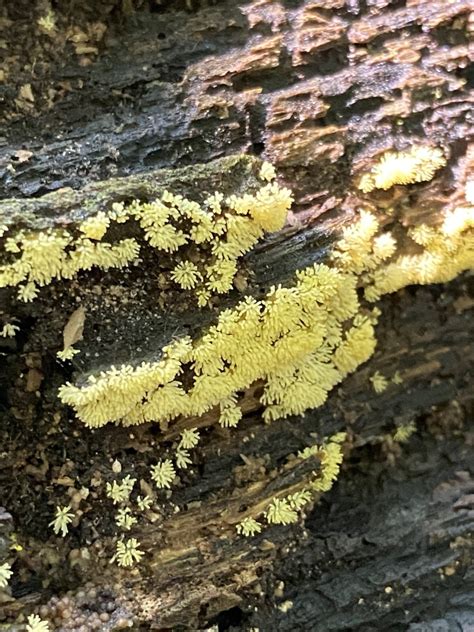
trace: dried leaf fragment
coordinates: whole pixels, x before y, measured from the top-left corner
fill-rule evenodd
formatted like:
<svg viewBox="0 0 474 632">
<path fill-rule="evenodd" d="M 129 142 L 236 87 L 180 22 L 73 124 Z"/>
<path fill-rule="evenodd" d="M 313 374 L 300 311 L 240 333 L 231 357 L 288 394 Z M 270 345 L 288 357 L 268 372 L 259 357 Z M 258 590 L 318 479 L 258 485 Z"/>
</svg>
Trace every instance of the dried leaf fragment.
<svg viewBox="0 0 474 632">
<path fill-rule="evenodd" d="M 63 335 L 64 349 L 66 349 L 82 339 L 85 320 L 85 310 L 83 306 L 80 306 L 72 313 L 63 330 Z"/>
</svg>

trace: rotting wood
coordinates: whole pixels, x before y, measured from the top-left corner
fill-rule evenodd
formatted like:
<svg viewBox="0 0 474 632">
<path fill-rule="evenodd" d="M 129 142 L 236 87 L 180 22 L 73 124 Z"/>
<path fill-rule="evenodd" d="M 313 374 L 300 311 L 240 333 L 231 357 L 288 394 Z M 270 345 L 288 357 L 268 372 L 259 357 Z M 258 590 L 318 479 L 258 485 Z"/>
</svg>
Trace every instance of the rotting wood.
<svg viewBox="0 0 474 632">
<path fill-rule="evenodd" d="M 445 624 L 474 621 L 467 595 L 472 588 L 469 495 L 473 483 L 469 423 L 473 416 L 469 379 L 472 372 L 472 285 L 467 277 L 445 287 L 409 289 L 384 300 L 377 355 L 333 393 L 327 405 L 296 421 L 282 421 L 264 428 L 256 415 L 250 415 L 236 433 L 212 429 L 197 461 L 199 475 L 183 476 L 184 486 L 172 493 L 181 513 L 165 515 L 139 533 L 150 559 L 147 576 L 126 576 L 116 585 L 116 571 L 106 563 L 114 526 L 111 506 L 91 510 L 69 544 L 51 545 L 47 526 L 54 509 L 47 491 L 54 484 L 55 497 L 63 499 L 73 480 L 107 479 L 112 459 L 120 459 L 123 469 L 144 476 L 157 448 L 154 426 L 104 429 L 93 433 L 57 414 L 56 388 L 69 372 L 53 358 L 65 322 L 74 309 L 75 286 L 70 297 L 52 292 L 32 310 L 24 306 L 19 315 L 27 327 L 18 342 L 6 342 L 7 363 L 0 368 L 8 411 L 0 423 L 8 453 L 1 467 L 3 505 L 14 514 L 14 527 L 28 544 L 19 556 L 24 575 L 14 586 L 15 601 L 0 605 L 0 612 L 14 613 L 70 588 L 75 591 L 89 580 L 100 585 L 81 601 L 74 592 L 70 597 L 89 611 L 108 601 L 115 606 L 102 630 L 112 629 L 138 606 L 137 617 L 159 628 L 185 626 L 194 630 L 216 621 L 221 629 L 258 627 L 262 630 L 326 629 L 385 629 L 438 620 Z M 472 95 L 464 84 L 472 54 L 468 40 L 470 2 L 396 2 L 327 0 L 287 3 L 257 0 L 244 3 L 224 2 L 187 14 L 171 9 L 162 14 L 138 11 L 123 23 L 120 34 L 85 66 L 72 57 L 64 65 L 52 63 L 49 79 L 10 78 L 14 98 L 21 92 L 20 104 L 10 101 L 1 164 L 3 197 L 29 198 L 21 206 L 40 210 L 40 222 L 48 223 L 42 194 L 69 186 L 76 189 L 65 194 L 81 200 L 81 191 L 110 176 L 148 173 L 158 167 L 175 167 L 246 151 L 273 161 L 283 181 L 295 191 L 297 202 L 287 230 L 259 247 L 248 261 L 254 287 L 287 281 L 295 269 L 323 255 L 333 233 L 353 219 L 361 205 L 376 210 L 384 224 L 438 221 L 441 212 L 460 203 L 472 165 Z M 233 531 L 234 506 L 246 498 L 239 481 L 255 480 L 255 493 L 263 497 L 271 472 L 280 469 L 286 455 L 310 444 L 312 431 L 322 436 L 348 426 L 355 442 L 341 484 L 312 512 L 306 527 L 275 528 L 257 537 L 258 549 L 244 540 L 222 538 Z M 364 196 L 356 188 L 357 178 L 384 150 L 405 148 L 415 141 L 442 147 L 450 161 L 431 183 Z M 124 317 L 136 302 L 108 314 L 97 289 L 108 283 L 114 293 L 121 281 L 93 274 L 88 290 L 98 293 L 96 313 L 89 313 L 86 327 L 101 326 L 98 363 L 108 364 L 107 346 L 118 359 L 126 337 L 129 358 L 139 344 L 139 330 L 130 330 Z M 417 437 L 402 453 L 385 438 L 395 426 L 412 420 L 417 420 Z M 389 376 L 396 367 L 405 377 L 404 383 L 375 397 L 368 379 L 376 369 Z M 58 568 L 49 587 L 41 587 L 48 558 L 53 565 L 68 555 L 73 570 Z M 380 522 L 357 536 L 343 525 L 381 516 Z M 49 111 L 45 105 L 48 82 L 64 83 Z M 24 385 L 42 374 L 41 399 Z M 11 483 L 11 468 L 23 468 L 24 474 Z M 257 406 L 255 393 L 248 394 L 249 412 Z M 395 450 L 395 466 L 388 467 L 390 450 Z M 280 577 L 293 588 L 278 588 Z M 374 497 L 361 491 L 366 483 Z M 384 496 L 376 484 L 385 481 Z"/>
</svg>

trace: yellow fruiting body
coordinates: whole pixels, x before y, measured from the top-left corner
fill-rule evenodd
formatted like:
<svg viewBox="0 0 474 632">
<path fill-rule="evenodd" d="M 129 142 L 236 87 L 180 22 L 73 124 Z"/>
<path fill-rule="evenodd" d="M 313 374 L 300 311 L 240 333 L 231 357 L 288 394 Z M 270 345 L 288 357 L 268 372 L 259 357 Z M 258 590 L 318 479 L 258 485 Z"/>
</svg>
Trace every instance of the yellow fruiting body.
<svg viewBox="0 0 474 632">
<path fill-rule="evenodd" d="M 301 490 L 303 491 L 296 492 L 288 496 L 287 500 L 292 510 L 298 511 L 302 509 L 306 504 L 310 502 L 312 498 L 312 493 L 308 490 Z"/>
<path fill-rule="evenodd" d="M 393 439 L 398 442 L 403 443 L 407 441 L 416 431 L 416 424 L 412 421 L 408 423 L 398 427 L 397 428 L 393 435 Z"/>
<path fill-rule="evenodd" d="M 64 361 L 69 360 L 70 360 L 81 351 L 78 350 L 71 346 L 67 347 L 67 348 L 60 351 L 56 354 L 58 358 Z"/>
<path fill-rule="evenodd" d="M 143 511 L 147 510 L 152 506 L 153 502 L 152 498 L 147 495 L 143 496 L 145 497 L 138 496 L 137 499 L 137 505 L 140 510 Z"/>
<path fill-rule="evenodd" d="M 130 567 L 141 560 L 144 554 L 139 548 L 139 543 L 136 538 L 129 538 L 127 541 L 119 540 L 116 546 L 116 553 L 112 559 L 117 561 L 118 565 L 124 567 Z"/>
<path fill-rule="evenodd" d="M 128 500 L 133 489 L 136 479 L 130 477 L 130 475 L 126 475 L 121 482 L 114 481 L 111 483 L 107 481 L 106 488 L 106 495 L 111 498 L 114 504 L 117 504 Z"/>
<path fill-rule="evenodd" d="M 31 301 L 37 296 L 38 288 L 49 284 L 54 279 L 72 279 L 80 270 L 89 270 L 95 266 L 104 269 L 125 267 L 138 258 L 139 246 L 135 239 L 124 239 L 113 244 L 107 243 L 97 243 L 83 236 L 75 240 L 65 231 L 50 230 L 34 234 L 28 234 L 21 230 L 15 237 L 7 238 L 4 251 L 20 255 L 11 263 L 0 265 L 0 287 L 19 286 L 18 298 L 23 301 Z"/>
<path fill-rule="evenodd" d="M 31 614 L 27 618 L 26 632 L 50 632 L 50 629 L 48 623 L 35 614 Z"/>
<path fill-rule="evenodd" d="M 371 315 L 360 315 L 355 276 L 318 264 L 298 273 L 294 288 L 271 288 L 265 300 L 260 301 L 247 297 L 233 309 L 221 312 L 216 323 L 199 339 L 194 342 L 187 338 L 174 342 L 164 349 L 160 360 L 131 367 L 112 368 L 97 376 L 90 376 L 83 387 L 65 384 L 59 391 L 62 401 L 74 407 L 79 417 L 90 427 L 99 427 L 112 420 L 127 425 L 149 421 L 168 421 L 180 415 L 201 415 L 219 404 L 221 408 L 221 425 L 235 426 L 242 414 L 236 403 L 235 393 L 248 387 L 259 378 L 266 381 L 262 402 L 267 406 L 264 415 L 267 420 L 304 412 L 307 408 L 321 405 L 334 385 L 371 355 L 375 346 L 374 319 Z M 192 366 L 192 385 L 185 389 L 182 380 L 182 365 Z M 344 334 L 341 323 L 353 323 Z"/>
<path fill-rule="evenodd" d="M 474 207 L 460 207 L 446 214 L 443 223 L 437 228 L 421 225 L 409 231 L 409 235 L 415 244 L 424 248 L 420 254 L 404 254 L 397 257 L 385 265 L 367 272 L 363 279 L 366 299 L 370 301 L 378 300 L 382 295 L 394 292 L 408 285 L 448 282 L 464 271 L 474 267 Z"/>
<path fill-rule="evenodd" d="M 438 169 L 446 164 L 446 159 L 441 149 L 428 146 L 412 146 L 409 150 L 397 152 L 386 152 L 372 169 L 370 173 L 364 174 L 359 183 L 359 187 L 365 194 L 375 189 L 381 189 L 386 190 L 397 184 L 405 185 L 427 181 L 431 180 Z"/>
<path fill-rule="evenodd" d="M 376 371 L 369 379 L 375 392 L 379 394 L 386 390 L 387 386 L 388 386 L 388 382 L 387 378 L 378 371 Z"/>
<path fill-rule="evenodd" d="M 11 570 L 11 566 L 8 562 L 4 562 L 6 563 L 0 564 L 0 589 L 5 588 L 8 584 L 9 580 L 13 573 Z"/>
<path fill-rule="evenodd" d="M 199 271 L 196 265 L 189 261 L 185 261 L 177 265 L 173 270 L 171 276 L 174 281 L 183 289 L 188 290 L 194 288 L 198 283 L 201 278 Z"/>
<path fill-rule="evenodd" d="M 177 449 L 185 448 L 183 449 L 190 449 L 194 448 L 198 444 L 200 436 L 198 431 L 195 427 L 191 429 L 185 429 L 181 434 L 181 438 Z"/>
<path fill-rule="evenodd" d="M 296 522 L 298 519 L 298 515 L 296 511 L 292 509 L 289 502 L 285 499 L 279 499 L 277 498 L 272 501 L 265 514 L 265 518 L 269 524 L 280 524 L 287 525 Z"/>
<path fill-rule="evenodd" d="M 338 476 L 343 459 L 343 454 L 341 445 L 346 437 L 346 433 L 342 432 L 330 437 L 328 441 L 319 446 L 315 445 L 305 449 L 298 455 L 302 458 L 308 458 L 311 456 L 317 456 L 320 461 L 320 470 L 317 475 L 315 480 L 310 483 L 310 489 L 321 493 L 329 491 Z"/>
<path fill-rule="evenodd" d="M 19 327 L 10 323 L 6 323 L 0 332 L 0 336 L 3 337 L 14 337 L 16 332 L 20 329 Z"/>
<path fill-rule="evenodd" d="M 259 174 L 259 177 L 263 180 L 270 182 L 272 180 L 276 178 L 276 172 L 274 167 L 271 163 L 267 162 L 264 162 L 261 167 Z"/>
<path fill-rule="evenodd" d="M 221 425 L 235 426 L 241 415 L 234 395 L 258 380 L 264 380 L 264 420 L 269 421 L 323 405 L 332 388 L 373 354 L 376 344 L 374 328 L 379 311 L 375 310 L 371 313 L 364 310 L 357 295 L 356 286 L 361 284 L 369 301 L 412 283 L 429 283 L 448 280 L 474 265 L 474 208 L 464 207 L 447 214 L 439 228 L 418 227 L 408 233 L 424 249 L 421 254 L 394 256 L 397 242 L 390 233 L 379 234 L 379 225 L 374 215 L 362 211 L 358 222 L 344 231 L 333 252 L 332 267 L 319 263 L 298 272 L 292 287 L 272 287 L 262 301 L 247 296 L 232 309 L 221 311 L 216 322 L 199 339 L 184 338 L 165 347 L 159 360 L 134 367 L 125 365 L 91 376 L 80 386 L 67 384 L 60 388 L 60 398 L 75 409 L 78 417 L 91 427 L 99 427 L 111 421 L 128 425 L 151 421 L 169 421 L 179 416 L 201 415 L 219 405 L 221 410 Z M 187 372 L 186 388 L 183 382 L 183 366 Z"/>
<path fill-rule="evenodd" d="M 398 370 L 394 373 L 394 374 L 392 378 L 392 382 L 397 385 L 399 385 L 403 383 L 403 379 Z"/>
<path fill-rule="evenodd" d="M 136 222 L 143 231 L 143 238 L 152 248 L 165 253 L 186 253 L 185 248 L 191 244 L 205 248 L 200 266 L 186 259 L 175 267 L 171 274 L 172 279 L 183 289 L 190 290 L 200 285 L 199 305 L 206 304 L 212 293 L 224 293 L 230 289 L 236 272 L 238 258 L 250 250 L 265 233 L 282 229 L 292 200 L 291 191 L 269 182 L 252 193 L 226 196 L 216 191 L 201 204 L 165 190 L 160 197 L 150 201 L 135 200 L 127 206 L 123 203 L 114 203 L 108 215 L 102 211 L 78 224 L 78 237 L 65 230 L 48 230 L 36 233 L 22 231 L 6 239 L 4 250 L 14 261 L 0 265 L 0 287 L 19 286 L 18 298 L 23 301 L 31 301 L 37 296 L 38 288 L 49 284 L 55 279 L 71 279 L 79 272 L 96 267 L 106 270 L 110 268 L 122 268 L 139 261 L 140 245 L 135 238 L 123 239 L 114 243 L 101 242 L 108 228 L 128 220 Z M 267 179 L 271 176 L 268 166 L 264 171 Z"/>
<path fill-rule="evenodd" d="M 72 521 L 74 517 L 74 513 L 70 512 L 71 507 L 69 505 L 65 507 L 57 507 L 54 520 L 49 523 L 49 526 L 52 526 L 55 534 L 58 535 L 60 532 L 62 537 L 65 537 L 68 531 L 68 526 Z"/>
<path fill-rule="evenodd" d="M 188 465 L 192 465 L 192 461 L 189 454 L 189 451 L 183 448 L 178 448 L 176 451 L 176 467 L 180 469 L 187 469 Z"/>
<path fill-rule="evenodd" d="M 118 510 L 115 520 L 117 525 L 127 531 L 129 531 L 137 522 L 137 518 L 131 514 L 131 510 L 127 507 L 128 508 L 122 508 Z"/>
<path fill-rule="evenodd" d="M 242 412 L 240 408 L 236 403 L 236 396 L 230 396 L 220 402 L 220 406 L 221 414 L 220 412 L 219 422 L 221 426 L 227 428 L 236 427 L 238 423 L 242 417 Z"/>
<path fill-rule="evenodd" d="M 95 216 L 93 216 L 82 222 L 79 227 L 80 231 L 84 233 L 87 238 L 95 240 L 101 240 L 110 224 L 110 218 L 105 213 L 101 211 Z"/>
<path fill-rule="evenodd" d="M 245 517 L 241 522 L 236 525 L 236 530 L 239 535 L 243 535 L 249 537 L 261 532 L 262 528 L 262 525 L 252 517 Z"/>
<path fill-rule="evenodd" d="M 303 488 L 286 496 L 273 498 L 264 512 L 264 517 L 268 524 L 287 525 L 298 521 L 298 514 L 314 497 L 316 493 L 323 493 L 329 491 L 338 476 L 343 459 L 342 444 L 345 440 L 347 433 L 341 432 L 328 438 L 324 443 L 307 447 L 297 455 L 299 459 L 308 459 L 315 457 L 320 463 L 320 469 L 311 474 L 311 478 Z M 256 520 L 257 514 L 253 516 L 248 516 L 236 525 L 237 533 L 248 536 L 261 532 L 261 524 Z"/>
<path fill-rule="evenodd" d="M 173 481 L 176 476 L 176 473 L 173 465 L 170 459 L 166 459 L 151 467 L 151 478 L 155 483 L 158 488 L 170 488 Z"/>
</svg>

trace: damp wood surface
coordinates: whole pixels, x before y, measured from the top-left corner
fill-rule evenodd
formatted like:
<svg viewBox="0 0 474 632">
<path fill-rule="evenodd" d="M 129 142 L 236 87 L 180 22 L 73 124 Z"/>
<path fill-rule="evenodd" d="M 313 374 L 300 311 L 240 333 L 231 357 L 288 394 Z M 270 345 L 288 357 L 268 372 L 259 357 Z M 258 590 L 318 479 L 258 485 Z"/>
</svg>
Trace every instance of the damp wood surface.
<svg viewBox="0 0 474 632">
<path fill-rule="evenodd" d="M 149 252 L 142 267 L 104 272 L 93 270 L 42 289 L 34 303 L 19 304 L 12 289 L 0 289 L 0 309 L 21 326 L 15 338 L 0 339 L 0 526 L 0 562 L 8 552 L 13 532 L 20 540 L 11 595 L 0 601 L 0 623 L 65 596 L 83 612 L 109 613 L 99 628 L 111 632 L 134 620 L 135 629 L 244 631 L 343 630 L 468 631 L 474 624 L 473 527 L 473 458 L 474 286 L 468 274 L 446 285 L 408 288 L 381 300 L 376 355 L 334 390 L 322 408 L 265 426 L 260 418 L 259 383 L 243 397 L 244 418 L 237 430 L 220 429 L 213 411 L 199 419 L 183 419 L 167 430 L 151 424 L 129 428 L 110 426 L 95 431 L 85 428 L 57 399 L 57 388 L 65 381 L 119 363 L 154 358 L 160 347 L 178 335 L 198 332 L 246 293 L 258 297 L 274 284 L 288 284 L 297 269 L 323 260 L 343 227 L 353 224 L 361 208 L 372 210 L 386 227 L 439 223 L 442 213 L 459 205 L 473 162 L 472 9 L 470 0 L 293 0 L 151 2 L 55 3 L 50 25 L 46 3 L 21 0 L 0 9 L 7 55 L 0 65 L 0 222 L 11 230 L 68 227 L 124 198 L 147 198 L 164 187 L 195 199 L 218 188 L 243 190 L 255 184 L 255 161 L 268 160 L 276 167 L 279 183 L 292 189 L 296 199 L 284 230 L 265 239 L 241 261 L 241 285 L 203 310 L 179 295 L 156 272 Z M 119 570 L 109 563 L 117 530 L 114 506 L 100 491 L 116 462 L 139 482 L 149 479 L 149 467 L 184 428 L 197 426 L 205 437 L 169 499 L 163 494 L 152 514 L 134 532 L 147 556 L 135 570 Z M 285 459 L 321 438 L 345 430 L 349 438 L 342 472 L 333 489 L 307 510 L 304 524 L 270 527 L 251 539 L 235 536 L 236 517 L 247 507 L 266 502 L 280 489 L 294 490 L 308 472 Z M 430 182 L 363 195 L 356 183 L 385 151 L 406 149 L 416 143 L 441 148 L 448 162 Z M 83 485 L 92 491 L 81 518 L 65 540 L 53 536 L 49 525 L 56 505 L 65 505 Z M 87 307 L 82 352 L 68 365 L 57 360 L 65 324 L 79 304 Z M 376 395 L 368 379 L 377 371 L 391 379 L 398 370 L 404 379 Z M 405 444 L 392 440 L 395 428 L 412 423 L 417 430 Z M 56 613 L 57 630 L 68 630 L 69 620 Z"/>
</svg>

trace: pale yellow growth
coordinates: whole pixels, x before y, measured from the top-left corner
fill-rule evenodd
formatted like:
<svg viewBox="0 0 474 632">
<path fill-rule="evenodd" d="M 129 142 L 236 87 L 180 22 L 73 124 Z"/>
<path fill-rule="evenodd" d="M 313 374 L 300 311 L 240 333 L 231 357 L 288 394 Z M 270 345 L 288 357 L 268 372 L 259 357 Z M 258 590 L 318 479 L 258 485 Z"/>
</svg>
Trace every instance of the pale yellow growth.
<svg viewBox="0 0 474 632">
<path fill-rule="evenodd" d="M 0 332 L 0 336 L 3 337 L 14 337 L 16 333 L 16 331 L 19 331 L 19 327 L 10 323 L 6 323 Z"/>
<path fill-rule="evenodd" d="M 26 632 L 50 632 L 50 629 L 48 623 L 35 614 L 31 614 L 27 618 Z"/>
<path fill-rule="evenodd" d="M 366 298 L 370 301 L 375 301 L 385 294 L 394 292 L 408 285 L 449 282 L 463 271 L 474 268 L 474 207 L 460 207 L 451 212 L 447 213 L 441 226 L 435 228 L 421 225 L 409 231 L 412 240 L 424 249 L 419 253 L 400 255 L 386 265 L 370 271 L 363 277 Z"/>
<path fill-rule="evenodd" d="M 387 378 L 378 371 L 376 371 L 369 379 L 375 392 L 379 394 L 386 390 L 387 386 L 388 386 L 388 382 Z"/>
<path fill-rule="evenodd" d="M 413 146 L 409 150 L 398 152 L 386 152 L 368 174 L 363 174 L 358 187 L 366 194 L 374 189 L 382 189 L 386 190 L 397 184 L 406 185 L 431 180 L 438 169 L 446 164 L 446 158 L 440 149 L 427 146 Z"/>
<path fill-rule="evenodd" d="M 196 292 L 198 307 L 204 307 L 208 304 L 209 300 L 211 297 L 211 293 L 210 291 L 203 288 L 199 288 Z"/>
<path fill-rule="evenodd" d="M 298 454 L 299 458 L 304 459 L 315 457 L 320 460 L 320 471 L 312 473 L 315 477 L 306 488 L 282 498 L 274 498 L 265 513 L 265 518 L 269 524 L 289 524 L 298 521 L 298 512 L 314 498 L 315 492 L 322 493 L 329 491 L 338 476 L 343 459 L 342 444 L 346 437 L 346 433 L 337 433 L 320 446 L 316 445 L 310 446 Z"/>
<path fill-rule="evenodd" d="M 358 315 L 354 318 L 353 325 L 347 332 L 344 339 L 334 353 L 334 363 L 337 369 L 344 375 L 351 373 L 361 364 L 369 359 L 375 350 L 376 342 L 374 328 L 374 320 L 366 316 Z"/>
<path fill-rule="evenodd" d="M 199 431 L 195 428 L 190 429 L 186 429 L 182 432 L 178 448 L 191 449 L 197 446 L 199 439 Z"/>
<path fill-rule="evenodd" d="M 220 406 L 221 411 L 219 421 L 220 425 L 227 428 L 232 427 L 236 427 L 238 423 L 242 417 L 242 412 L 240 408 L 236 403 L 236 396 L 231 396 L 221 401 Z"/>
<path fill-rule="evenodd" d="M 196 287 L 199 291 L 199 305 L 206 304 L 212 293 L 224 293 L 230 289 L 237 269 L 237 259 L 250 250 L 265 233 L 282 229 L 292 201 L 291 191 L 270 182 L 251 194 L 225 196 L 218 192 L 209 197 L 201 204 L 164 190 L 161 198 L 145 202 L 135 201 L 127 206 L 123 203 L 114 203 L 109 213 L 100 212 L 84 220 L 78 227 L 79 237 L 65 230 L 49 230 L 36 233 L 21 231 L 5 240 L 4 250 L 14 261 L 0 265 L 0 287 L 19 286 L 18 298 L 24 302 L 36 299 L 39 287 L 46 286 L 56 279 L 69 279 L 76 276 L 78 272 L 96 267 L 103 269 L 122 268 L 138 261 L 140 246 L 135 238 L 123 239 L 113 244 L 100 241 L 112 224 L 132 220 L 141 226 L 144 238 L 154 249 L 172 254 L 191 243 L 205 247 L 202 266 L 186 260 L 176 266 L 171 276 L 181 288 L 188 290 Z M 262 169 L 268 180 L 272 168 L 268 166 Z"/>
<path fill-rule="evenodd" d="M 403 379 L 399 371 L 396 371 L 392 378 L 392 382 L 397 385 L 399 385 L 403 383 Z"/>
<path fill-rule="evenodd" d="M 312 498 L 312 493 L 308 490 L 301 490 L 303 491 L 296 492 L 288 496 L 287 500 L 290 506 L 293 510 L 298 511 L 302 509 L 306 504 L 310 502 Z"/>
<path fill-rule="evenodd" d="M 19 255 L 13 263 L 0 265 L 0 287 L 19 286 L 18 298 L 26 302 L 33 300 L 37 295 L 39 287 L 45 286 L 55 279 L 75 277 L 80 270 L 88 270 L 95 266 L 104 269 L 125 267 L 137 259 L 139 247 L 135 239 L 124 239 L 114 244 L 94 242 L 84 236 L 75 240 L 65 231 L 54 231 L 50 230 L 34 234 L 28 234 L 22 231 L 15 236 L 6 240 L 5 251 Z"/>
<path fill-rule="evenodd" d="M 97 376 L 90 376 L 82 387 L 66 384 L 59 390 L 62 401 L 73 406 L 81 419 L 90 427 L 100 427 L 111 420 L 127 425 L 149 421 L 168 421 L 180 415 L 201 415 L 220 404 L 222 426 L 235 426 L 241 416 L 241 410 L 236 406 L 235 393 L 248 387 L 260 378 L 266 381 L 262 402 L 267 406 L 264 415 L 267 421 L 292 414 L 298 414 L 324 403 L 331 388 L 371 355 L 375 346 L 374 317 L 358 315 L 359 305 L 356 290 L 356 277 L 319 264 L 298 272 L 295 286 L 290 288 L 273 287 L 262 302 L 248 297 L 232 309 L 221 311 L 216 323 L 199 339 L 193 342 L 188 338 L 173 343 L 164 349 L 160 360 L 152 363 L 143 363 L 137 367 L 123 366 L 118 369 L 113 367 Z M 192 366 L 192 385 L 186 388 L 182 381 L 182 365 Z M 343 322 L 349 325 L 344 333 L 342 327 Z"/>
<path fill-rule="evenodd" d="M 81 223 L 79 227 L 80 231 L 84 233 L 87 238 L 95 240 L 101 240 L 105 234 L 110 224 L 110 217 L 101 211 L 95 216 L 90 217 Z"/>
<path fill-rule="evenodd" d="M 196 265 L 189 261 L 185 261 L 177 265 L 173 270 L 171 276 L 174 281 L 183 289 L 188 290 L 194 288 L 198 283 L 201 278 L 201 275 Z"/>
<path fill-rule="evenodd" d="M 11 570 L 11 566 L 8 562 L 4 562 L 6 563 L 0 564 L 0 589 L 1 589 L 5 588 L 8 584 L 9 580 L 13 573 Z"/>
<path fill-rule="evenodd" d="M 139 548 L 139 543 L 136 538 L 129 538 L 127 541 L 119 540 L 116 546 L 116 552 L 111 561 L 117 561 L 118 565 L 122 567 L 130 567 L 141 560 L 144 554 Z"/>
<path fill-rule="evenodd" d="M 176 451 L 176 467 L 180 469 L 187 469 L 188 465 L 192 465 L 192 461 L 189 454 L 189 451 L 183 448 L 178 448 Z"/>
<path fill-rule="evenodd" d="M 71 346 L 67 347 L 67 348 L 60 351 L 56 354 L 58 358 L 64 361 L 69 360 L 70 360 L 81 351 L 78 350 Z"/>
<path fill-rule="evenodd" d="M 143 496 L 145 497 L 138 496 L 137 499 L 137 504 L 138 508 L 142 511 L 148 510 L 152 505 L 153 501 L 151 497 L 147 495 Z"/>
<path fill-rule="evenodd" d="M 298 515 L 296 511 L 292 509 L 288 500 L 276 498 L 272 501 L 265 514 L 265 517 L 268 523 L 273 524 L 281 524 L 285 525 L 296 522 L 298 519 Z"/>
<path fill-rule="evenodd" d="M 48 35 L 52 35 L 56 29 L 56 17 L 52 9 L 48 9 L 45 15 L 41 16 L 37 21 L 38 26 L 45 31 Z"/>
<path fill-rule="evenodd" d="M 30 282 L 24 285 L 19 287 L 18 293 L 17 295 L 19 300 L 26 302 L 30 302 L 36 298 L 38 294 L 38 290 L 34 283 Z"/>
<path fill-rule="evenodd" d="M 167 459 L 151 467 L 151 478 L 155 483 L 158 488 L 170 488 L 173 481 L 176 476 L 176 473 L 173 465 L 170 459 Z"/>
<path fill-rule="evenodd" d="M 52 526 L 55 534 L 58 535 L 60 532 L 62 537 L 65 537 L 68 531 L 68 526 L 72 521 L 74 517 L 74 513 L 70 512 L 71 507 L 69 505 L 65 507 L 57 507 L 54 520 L 49 523 L 49 526 Z"/>
<path fill-rule="evenodd" d="M 258 521 L 251 517 L 245 517 L 241 522 L 236 525 L 236 530 L 238 534 L 243 536 L 250 537 L 256 534 L 261 532 L 262 526 Z"/>
<path fill-rule="evenodd" d="M 208 280 L 206 286 L 211 292 L 222 293 L 228 292 L 232 287 L 234 277 L 237 271 L 237 265 L 235 260 L 217 259 L 217 261 L 211 265 L 206 267 L 206 276 Z"/>
<path fill-rule="evenodd" d="M 129 218 L 129 214 L 125 207 L 124 202 L 117 202 L 112 204 L 112 209 L 108 215 L 110 219 L 117 223 L 125 223 Z"/>
<path fill-rule="evenodd" d="M 312 490 L 321 493 L 327 492 L 331 489 L 339 474 L 341 465 L 344 457 L 341 445 L 346 436 L 345 432 L 334 435 L 326 442 L 322 444 L 319 448 L 316 446 L 317 452 L 321 465 L 321 469 L 315 481 L 312 482 L 310 486 Z M 306 453 L 303 450 L 303 455 Z"/>
<path fill-rule="evenodd" d="M 342 238 L 338 241 L 337 246 L 331 256 L 339 268 L 357 274 L 369 269 L 374 269 L 391 256 L 396 251 L 396 242 L 392 235 L 388 232 L 376 237 L 379 227 L 378 221 L 374 215 L 366 211 L 362 211 L 357 222 L 343 229 Z"/>
<path fill-rule="evenodd" d="M 448 214 L 439 228 L 421 226 L 409 232 L 420 254 L 395 256 L 396 242 L 390 233 L 379 234 L 379 224 L 373 214 L 362 212 L 358 223 L 345 230 L 334 251 L 332 268 L 320 263 L 297 272 L 294 285 L 290 287 L 272 287 L 262 301 L 247 296 L 235 308 L 221 311 L 216 322 L 198 339 L 183 338 L 164 348 L 160 359 L 133 367 L 127 365 L 90 376 L 82 386 L 67 384 L 60 388 L 61 401 L 74 407 L 78 416 L 90 427 L 99 427 L 111 421 L 128 425 L 151 421 L 169 421 L 179 416 L 199 416 L 220 405 L 221 425 L 235 426 L 241 414 L 234 395 L 259 380 L 263 381 L 264 420 L 269 421 L 290 415 L 298 415 L 324 404 L 331 389 L 373 354 L 376 344 L 374 326 L 380 312 L 376 307 L 371 313 L 362 309 L 356 289 L 362 283 L 367 299 L 372 300 L 413 283 L 431 283 L 450 279 L 474 264 L 474 209 L 464 206 Z M 186 365 L 186 381 L 182 372 Z"/>
<path fill-rule="evenodd" d="M 393 436 L 393 439 L 398 442 L 403 443 L 407 441 L 416 431 L 416 425 L 413 421 L 398 427 L 397 428 Z"/>
<path fill-rule="evenodd" d="M 107 481 L 106 488 L 106 495 L 111 498 L 114 504 L 127 501 L 129 498 L 134 486 L 136 479 L 130 477 L 128 474 L 121 482 L 114 481 L 111 483 Z"/>
<path fill-rule="evenodd" d="M 137 519 L 131 513 L 130 508 L 123 508 L 118 510 L 115 520 L 117 525 L 128 532 L 137 522 Z"/>
<path fill-rule="evenodd" d="M 260 170 L 259 175 L 261 179 L 269 182 L 276 178 L 276 172 L 274 167 L 271 163 L 267 162 L 264 162 Z"/>
</svg>

